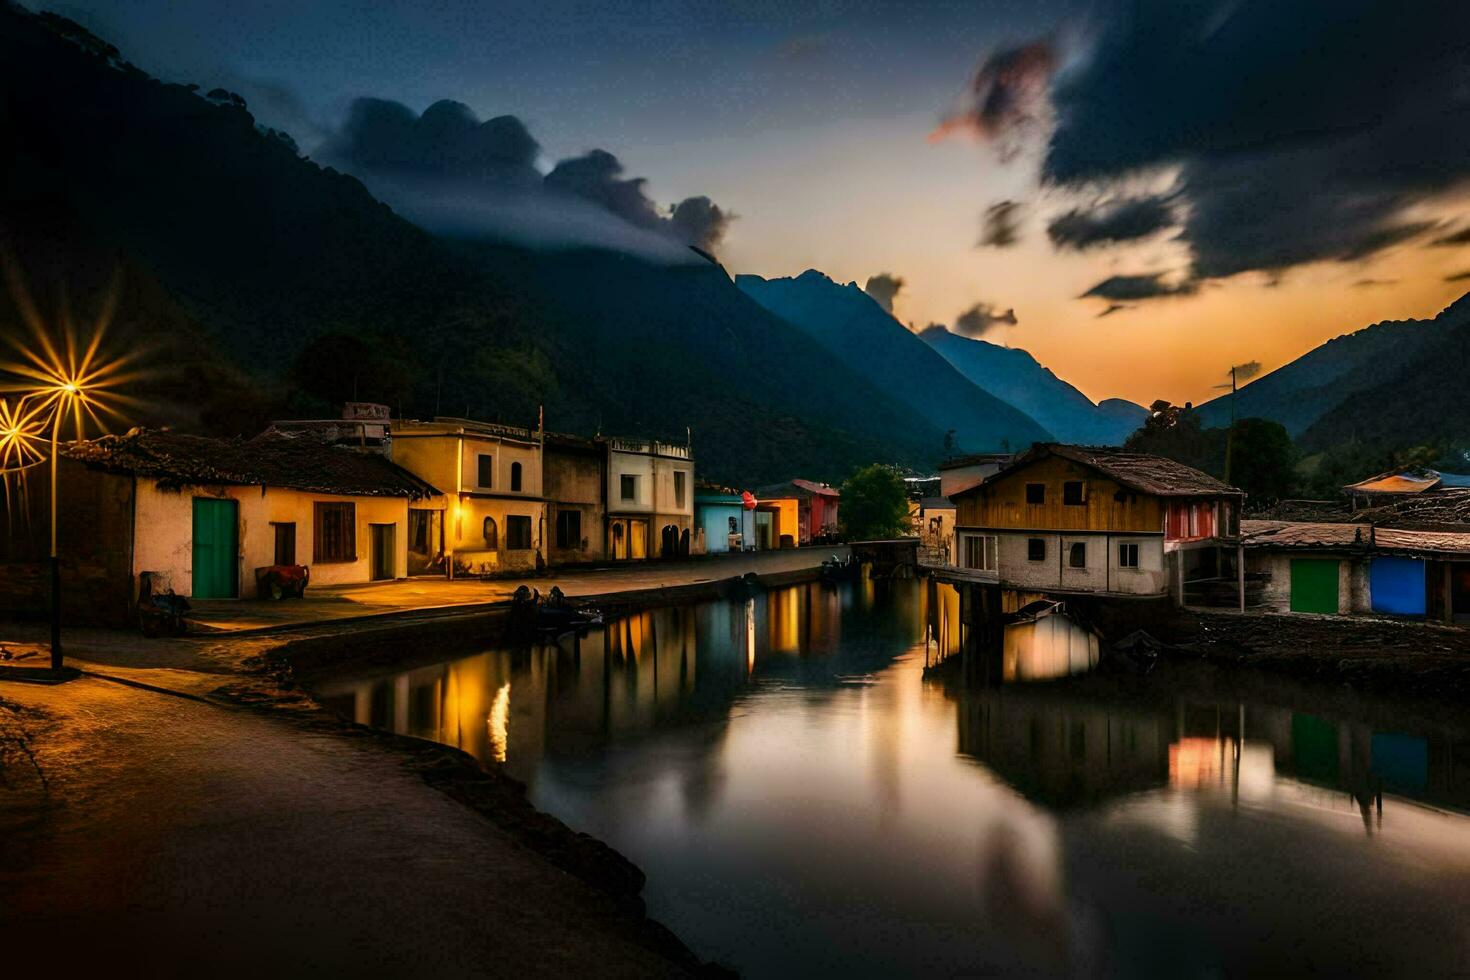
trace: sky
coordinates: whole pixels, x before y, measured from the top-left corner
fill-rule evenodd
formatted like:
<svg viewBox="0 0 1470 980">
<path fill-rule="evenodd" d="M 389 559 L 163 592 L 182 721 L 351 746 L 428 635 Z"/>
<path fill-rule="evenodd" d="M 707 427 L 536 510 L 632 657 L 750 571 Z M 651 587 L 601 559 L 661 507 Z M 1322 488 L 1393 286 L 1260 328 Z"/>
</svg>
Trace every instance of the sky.
<svg viewBox="0 0 1470 980">
<path fill-rule="evenodd" d="M 506 163 L 487 221 L 515 222 L 547 204 L 540 178 L 650 233 L 709 247 L 731 272 L 790 277 L 815 267 L 840 282 L 901 277 L 893 314 L 918 328 L 937 322 L 1023 349 L 1094 399 L 1205 401 L 1236 364 L 1271 370 L 1330 338 L 1384 319 L 1432 316 L 1470 286 L 1470 172 L 1470 3 L 1419 0 L 1411 17 L 1401 6 L 1367 0 L 1027 0 L 1023 2 L 606 2 L 541 0 L 537 3 L 223 0 L 68 0 L 42 5 L 81 22 L 155 76 L 241 92 L 260 122 L 288 131 L 312 159 L 341 162 L 407 215 L 431 222 L 459 204 L 424 205 L 424 186 L 445 176 L 419 159 L 384 161 L 392 111 L 365 112 L 361 98 L 401 103 L 413 118 L 441 99 L 464 103 L 470 123 L 511 115 L 517 120 L 474 145 Z"/>
</svg>

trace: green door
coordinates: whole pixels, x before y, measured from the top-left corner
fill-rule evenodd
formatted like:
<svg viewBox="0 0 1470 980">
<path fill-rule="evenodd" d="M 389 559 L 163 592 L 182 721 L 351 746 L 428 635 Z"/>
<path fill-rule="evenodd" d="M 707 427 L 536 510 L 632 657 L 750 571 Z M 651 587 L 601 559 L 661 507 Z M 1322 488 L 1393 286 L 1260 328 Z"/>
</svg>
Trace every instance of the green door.
<svg viewBox="0 0 1470 980">
<path fill-rule="evenodd" d="M 1323 559 L 1291 559 L 1290 608 L 1291 612 L 1302 612 L 1336 614 L 1339 609 L 1339 564 L 1337 560 Z"/>
<path fill-rule="evenodd" d="M 237 574 L 238 564 L 238 514 L 236 501 L 207 498 L 193 498 L 193 545 L 192 596 L 196 598 L 235 598 L 238 594 Z"/>
</svg>

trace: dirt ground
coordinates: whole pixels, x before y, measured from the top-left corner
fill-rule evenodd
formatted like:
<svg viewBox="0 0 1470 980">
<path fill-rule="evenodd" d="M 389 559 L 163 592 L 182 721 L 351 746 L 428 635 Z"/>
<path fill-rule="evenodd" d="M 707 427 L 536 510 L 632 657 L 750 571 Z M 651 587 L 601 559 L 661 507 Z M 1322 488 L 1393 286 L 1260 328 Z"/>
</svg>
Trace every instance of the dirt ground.
<svg viewBox="0 0 1470 980">
<path fill-rule="evenodd" d="M 611 849 L 529 806 L 516 783 L 452 749 L 363 729 L 331 717 L 292 684 L 278 651 L 324 645 L 359 651 L 376 643 L 401 648 L 403 636 L 431 623 L 436 637 L 480 629 L 493 615 L 477 602 L 461 609 L 400 607 L 397 614 L 279 625 L 271 630 L 151 640 L 123 631 L 68 629 L 67 662 L 84 670 L 83 678 L 57 687 L 0 680 L 0 948 L 15 974 L 73 975 L 89 969 L 125 976 L 275 975 L 649 977 L 723 973 L 699 962 L 672 934 L 642 914 L 642 872 Z M 654 588 L 648 595 L 750 570 L 736 561 L 589 573 L 578 579 L 574 595 Z M 0 625 L 0 655 L 16 666 L 45 662 L 39 625 Z M 765 558 L 756 571 L 779 574 L 819 563 L 826 554 L 808 551 Z"/>
</svg>

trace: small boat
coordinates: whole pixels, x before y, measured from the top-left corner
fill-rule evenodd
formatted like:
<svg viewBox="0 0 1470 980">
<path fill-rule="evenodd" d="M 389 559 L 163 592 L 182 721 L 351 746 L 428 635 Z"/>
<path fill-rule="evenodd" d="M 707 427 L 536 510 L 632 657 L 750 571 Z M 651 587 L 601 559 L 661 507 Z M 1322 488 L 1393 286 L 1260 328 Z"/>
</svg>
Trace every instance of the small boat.
<svg viewBox="0 0 1470 980">
<path fill-rule="evenodd" d="M 604 620 L 602 612 L 596 608 L 570 599 L 555 585 L 544 599 L 538 591 L 522 585 L 513 594 L 509 630 L 513 636 L 524 639 L 534 636 L 554 637 L 602 625 Z"/>
<path fill-rule="evenodd" d="M 861 565 L 851 557 L 844 559 L 834 555 L 821 562 L 820 573 L 823 581 L 830 584 L 855 580 L 860 573 Z"/>
</svg>

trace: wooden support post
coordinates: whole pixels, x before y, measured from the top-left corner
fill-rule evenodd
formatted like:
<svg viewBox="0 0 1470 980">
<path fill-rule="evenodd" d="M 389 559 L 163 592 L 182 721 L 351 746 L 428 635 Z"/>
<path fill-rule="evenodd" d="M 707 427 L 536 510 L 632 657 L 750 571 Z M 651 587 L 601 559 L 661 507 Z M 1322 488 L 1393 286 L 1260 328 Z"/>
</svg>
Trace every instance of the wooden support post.
<svg viewBox="0 0 1470 980">
<path fill-rule="evenodd" d="M 1453 624 L 1453 590 L 1452 585 L 1451 562 L 1445 560 L 1442 564 L 1443 570 L 1443 585 L 1444 623 Z"/>
<path fill-rule="evenodd" d="M 1243 543 L 1237 545 L 1237 563 L 1239 602 L 1239 611 L 1244 612 L 1246 607 L 1245 596 L 1245 561 Z"/>
</svg>

